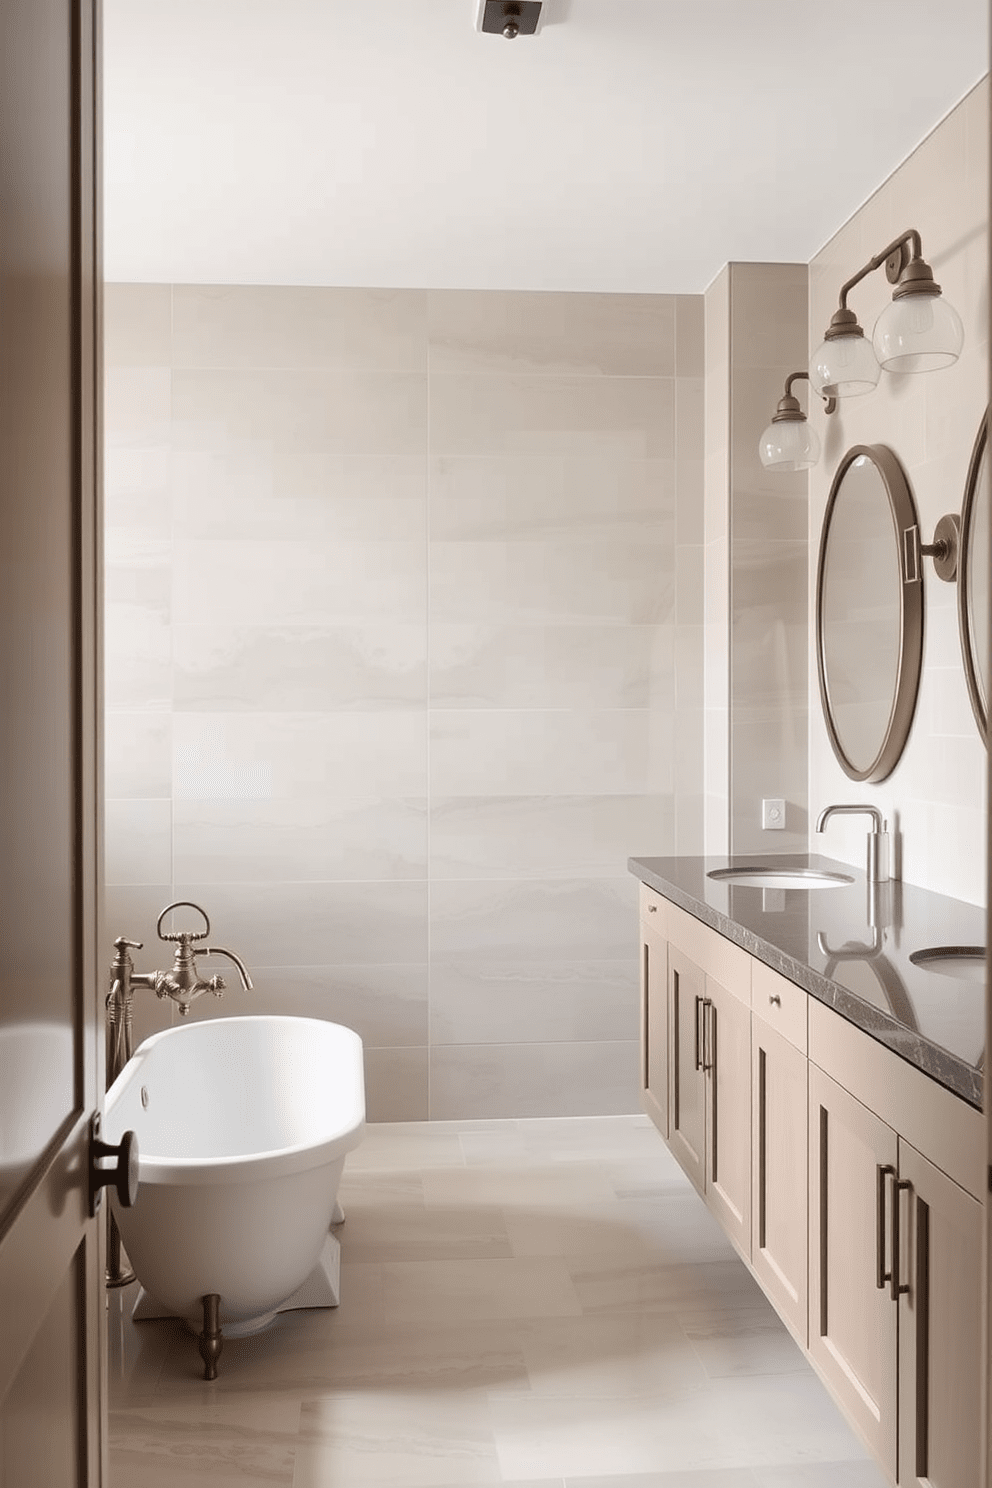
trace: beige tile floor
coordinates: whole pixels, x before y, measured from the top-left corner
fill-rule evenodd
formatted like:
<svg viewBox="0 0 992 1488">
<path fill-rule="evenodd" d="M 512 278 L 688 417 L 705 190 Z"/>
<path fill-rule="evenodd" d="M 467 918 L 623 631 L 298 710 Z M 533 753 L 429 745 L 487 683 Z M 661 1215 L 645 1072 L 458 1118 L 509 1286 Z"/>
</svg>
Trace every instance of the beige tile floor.
<svg viewBox="0 0 992 1488">
<path fill-rule="evenodd" d="M 348 1216 L 342 1236 L 342 1300 L 339 1309 L 281 1314 L 266 1334 L 225 1344 L 218 1381 L 205 1384 L 193 1337 L 175 1322 L 130 1323 L 132 1289 L 110 1294 L 111 1488 L 223 1488 L 229 1484 L 307 1488 L 464 1488 L 495 1484 L 527 1488 L 884 1488 L 884 1482 L 645 1117 L 602 1118 L 376 1125 L 348 1160 L 341 1196 Z"/>
</svg>

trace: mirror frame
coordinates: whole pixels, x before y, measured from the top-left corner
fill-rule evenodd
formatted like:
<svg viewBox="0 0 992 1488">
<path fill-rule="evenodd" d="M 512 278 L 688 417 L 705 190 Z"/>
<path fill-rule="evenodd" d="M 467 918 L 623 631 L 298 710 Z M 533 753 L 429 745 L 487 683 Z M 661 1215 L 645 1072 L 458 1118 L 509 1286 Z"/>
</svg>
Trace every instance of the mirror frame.
<svg viewBox="0 0 992 1488">
<path fill-rule="evenodd" d="M 985 408 L 973 448 L 966 480 L 962 506 L 958 558 L 958 624 L 963 665 L 969 697 L 981 738 L 987 747 L 989 734 L 988 699 L 984 696 L 971 640 L 972 630 L 969 608 L 971 593 L 969 585 L 968 562 L 972 540 L 979 471 L 987 448 L 989 424 L 989 407 Z"/>
<path fill-rule="evenodd" d="M 822 712 L 833 751 L 844 772 L 853 780 L 876 784 L 891 774 L 900 759 L 911 731 L 918 696 L 923 652 L 923 586 L 918 513 L 905 471 L 894 452 L 884 445 L 854 445 L 843 455 L 832 481 L 821 530 L 816 587 L 816 654 Z M 848 469 L 860 457 L 867 457 L 880 473 L 888 498 L 901 582 L 899 586 L 899 650 L 895 684 L 889 716 L 879 749 L 867 768 L 859 768 L 849 758 L 840 739 L 833 714 L 824 658 L 824 625 L 823 598 L 826 557 L 831 521 L 839 492 Z"/>
</svg>

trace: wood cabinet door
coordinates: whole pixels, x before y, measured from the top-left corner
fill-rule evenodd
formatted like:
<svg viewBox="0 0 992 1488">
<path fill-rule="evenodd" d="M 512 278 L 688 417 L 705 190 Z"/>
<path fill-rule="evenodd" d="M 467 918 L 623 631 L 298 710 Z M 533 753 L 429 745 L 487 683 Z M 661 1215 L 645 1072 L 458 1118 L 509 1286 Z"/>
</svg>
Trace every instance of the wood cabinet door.
<svg viewBox="0 0 992 1488">
<path fill-rule="evenodd" d="M 706 1000 L 705 979 L 701 970 L 670 943 L 668 949 L 669 1027 L 669 1144 L 673 1153 L 699 1192 L 704 1193 L 706 1168 L 705 1154 L 706 1134 L 706 1081 L 702 1055 L 704 1005 Z"/>
<path fill-rule="evenodd" d="M 814 1065 L 809 1064 L 809 1356 L 858 1434 L 894 1481 L 896 1472 L 896 1438 L 897 1306 L 890 1296 L 891 1250 L 891 1211 L 896 1177 L 897 1139 L 894 1131 Z"/>
<path fill-rule="evenodd" d="M 807 1176 L 808 1066 L 806 1056 L 760 1018 L 752 1014 L 752 1265 L 760 1284 L 803 1349 L 808 1342 L 808 1219 Z"/>
<path fill-rule="evenodd" d="M 706 1201 L 741 1254 L 750 1259 L 751 1245 L 751 1018 L 749 1006 L 709 976 L 705 978 L 706 1005 L 703 1017 L 703 1060 L 707 1086 Z"/>
<path fill-rule="evenodd" d="M 983 1207 L 910 1145 L 899 1140 L 899 1177 L 907 1187 L 900 1192 L 900 1280 L 908 1289 L 899 1296 L 899 1484 L 912 1488 L 966 1488 L 979 1482 L 981 1411 L 981 1313 L 976 1301 L 981 1292 Z"/>
<path fill-rule="evenodd" d="M 669 1136 L 668 1086 L 668 945 L 666 939 L 642 925 L 641 962 L 641 1047 L 642 1059 L 641 1078 L 643 1107 L 663 1136 Z"/>
</svg>

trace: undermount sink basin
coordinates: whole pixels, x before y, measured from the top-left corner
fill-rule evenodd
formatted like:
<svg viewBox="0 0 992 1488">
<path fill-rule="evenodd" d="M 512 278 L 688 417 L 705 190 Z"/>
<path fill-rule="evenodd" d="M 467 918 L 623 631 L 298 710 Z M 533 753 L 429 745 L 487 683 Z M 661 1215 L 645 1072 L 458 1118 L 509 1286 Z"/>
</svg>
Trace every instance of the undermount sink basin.
<svg viewBox="0 0 992 1488">
<path fill-rule="evenodd" d="M 971 983 L 984 984 L 986 979 L 985 966 L 985 948 L 980 946 L 937 946 L 919 950 L 910 954 L 910 961 L 925 970 Z"/>
<path fill-rule="evenodd" d="M 797 868 L 772 868 L 765 866 L 746 867 L 710 870 L 706 876 L 716 881 L 765 889 L 788 889 L 808 890 L 849 886 L 855 881 L 853 877 L 837 872 Z"/>
</svg>

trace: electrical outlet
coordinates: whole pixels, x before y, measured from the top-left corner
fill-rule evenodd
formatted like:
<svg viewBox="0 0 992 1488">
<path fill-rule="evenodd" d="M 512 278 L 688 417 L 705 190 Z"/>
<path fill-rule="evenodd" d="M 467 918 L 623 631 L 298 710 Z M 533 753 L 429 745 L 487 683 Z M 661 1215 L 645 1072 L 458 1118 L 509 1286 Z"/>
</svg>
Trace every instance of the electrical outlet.
<svg viewBox="0 0 992 1488">
<path fill-rule="evenodd" d="M 762 799 L 762 830 L 784 830 L 786 814 L 785 800 L 780 798 Z"/>
</svg>

